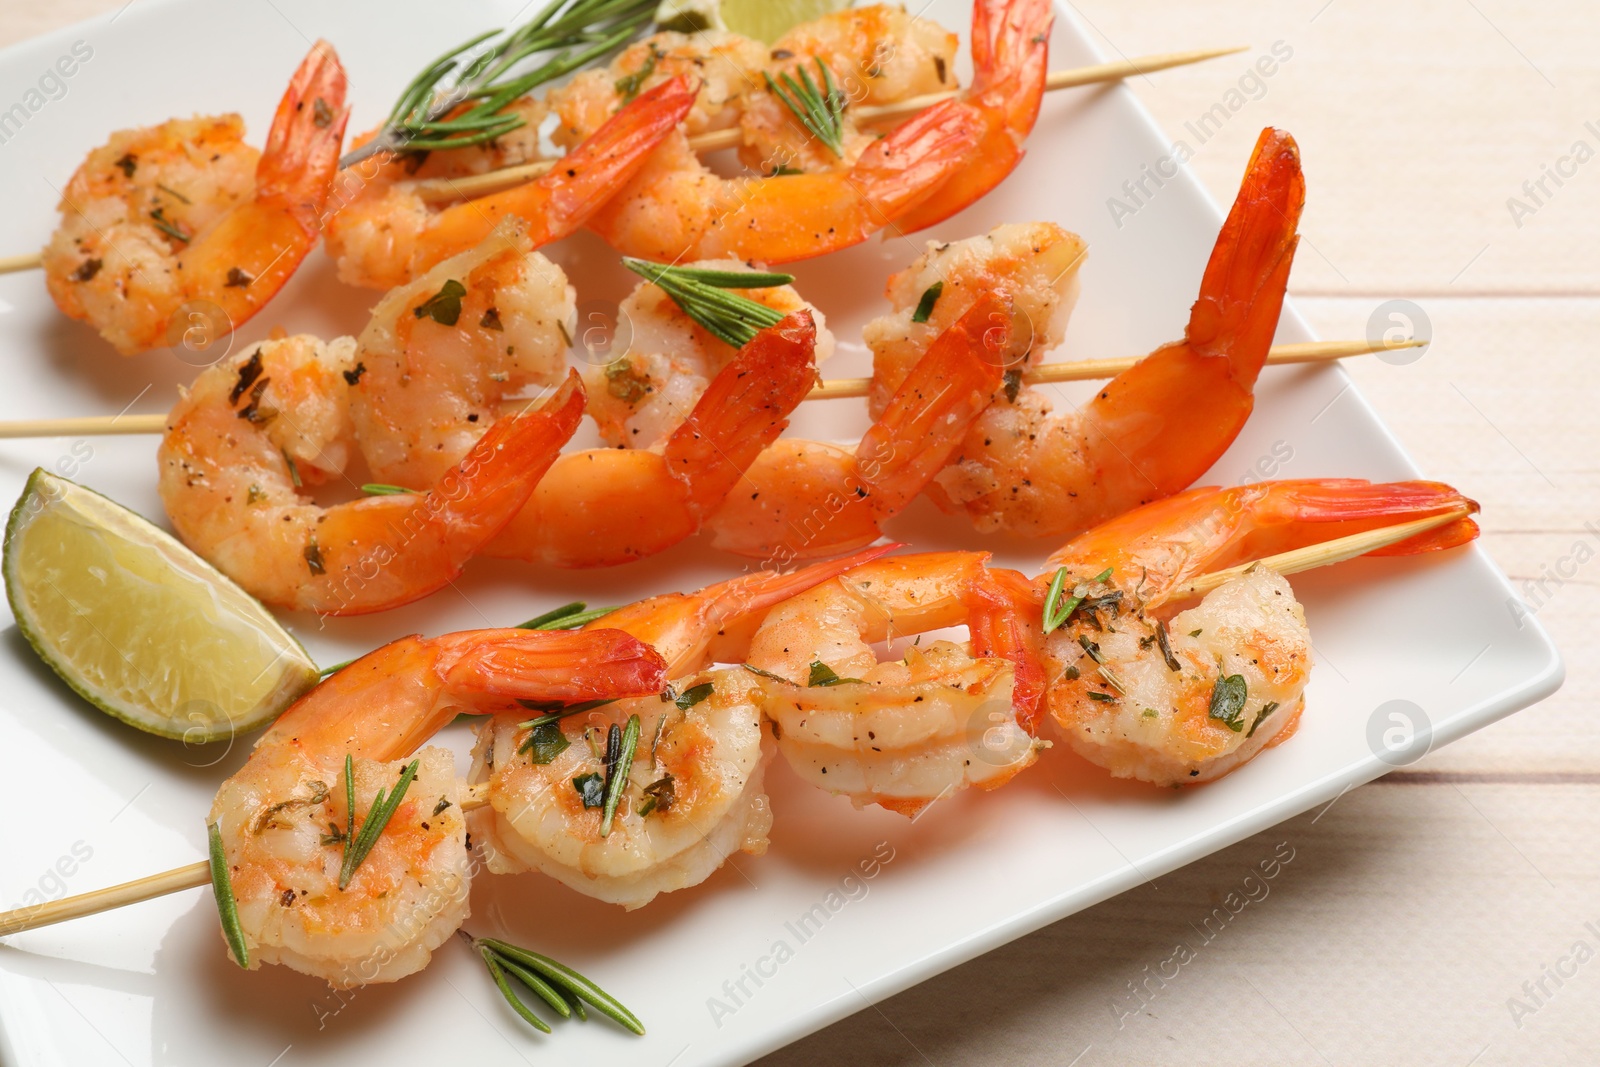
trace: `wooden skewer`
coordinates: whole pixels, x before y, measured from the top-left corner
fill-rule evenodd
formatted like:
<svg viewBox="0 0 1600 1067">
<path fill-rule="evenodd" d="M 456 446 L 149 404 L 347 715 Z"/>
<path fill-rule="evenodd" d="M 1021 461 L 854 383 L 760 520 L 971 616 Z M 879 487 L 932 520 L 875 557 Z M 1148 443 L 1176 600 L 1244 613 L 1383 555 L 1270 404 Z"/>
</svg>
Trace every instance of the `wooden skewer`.
<svg viewBox="0 0 1600 1067">
<path fill-rule="evenodd" d="M 209 864 L 204 861 L 103 889 L 0 914 L 0 936 L 26 931 L 152 899 L 156 897 L 210 884 Z M 1197 578 L 1179 589 L 1179 595 L 1199 596 L 1256 566 L 1268 566 L 1282 574 L 1295 573 L 1316 567 L 1338 563 L 1373 550 L 1391 545 L 1471 514 L 1464 508 L 1435 516 L 1352 535 L 1315 546 L 1272 556 Z M 488 803 L 487 782 L 466 787 L 461 803 L 462 810 L 472 810 Z"/>
<path fill-rule="evenodd" d="M 114 416 L 97 416 L 0 422 L 0 439 L 46 437 L 160 434 L 165 430 L 166 414 L 126 414 Z M 1394 343 L 1359 341 L 1318 342 L 1277 346 L 1270 351 L 1267 363 L 1273 365 L 1317 363 L 1389 350 L 1424 346 L 1427 340 L 1408 340 Z M 1080 361 L 1038 365 L 1024 374 L 1023 380 L 1030 384 L 1057 383 L 1115 377 L 1135 364 L 1140 357 Z M 867 396 L 870 383 L 868 377 L 825 381 L 814 387 L 806 400 L 835 399 Z"/>
<path fill-rule="evenodd" d="M 0 937 L 122 907 L 169 894 L 208 885 L 211 881 L 208 861 L 199 862 L 106 888 L 0 914 Z M 488 804 L 487 782 L 464 787 L 461 803 L 462 810 L 471 810 Z"/>
<path fill-rule="evenodd" d="M 1046 91 L 1115 81 L 1246 51 L 1248 46 L 1154 54 L 1120 61 L 1053 72 L 1047 76 Z M 547 173 L 561 160 L 546 160 L 458 179 L 427 179 L 418 183 L 419 196 L 426 202 L 444 202 L 472 198 L 510 188 Z M 906 118 L 957 93 L 953 91 L 913 97 L 893 104 L 858 108 L 854 113 L 858 123 L 879 124 Z M 691 138 L 690 146 L 699 153 L 739 146 L 741 137 L 739 129 L 726 129 Z M 43 265 L 41 252 L 0 258 L 0 274 L 36 269 Z"/>
<path fill-rule="evenodd" d="M 1196 63 L 1245 51 L 1249 46 L 1157 54 L 1079 68 L 1052 72 L 1047 77 L 1045 90 L 1050 91 L 1121 80 L 1129 77 Z M 427 179 L 417 183 L 417 190 L 423 201 L 440 202 L 474 198 L 516 186 L 547 173 L 561 162 L 557 159 L 541 161 L 457 179 Z M 934 104 L 957 95 L 958 90 L 915 97 L 891 104 L 856 108 L 851 112 L 858 123 L 876 125 L 907 118 Z M 690 147 L 700 153 L 738 147 L 741 142 L 741 132 L 737 127 L 703 134 L 690 139 Z"/>
<path fill-rule="evenodd" d="M 1176 600 L 1202 596 L 1258 566 L 1264 566 L 1285 575 L 1342 562 L 1397 543 L 1471 515 L 1468 508 L 1458 508 L 1437 515 L 1350 535 L 1323 543 L 1270 556 L 1198 577 L 1176 589 L 1170 599 Z"/>
</svg>

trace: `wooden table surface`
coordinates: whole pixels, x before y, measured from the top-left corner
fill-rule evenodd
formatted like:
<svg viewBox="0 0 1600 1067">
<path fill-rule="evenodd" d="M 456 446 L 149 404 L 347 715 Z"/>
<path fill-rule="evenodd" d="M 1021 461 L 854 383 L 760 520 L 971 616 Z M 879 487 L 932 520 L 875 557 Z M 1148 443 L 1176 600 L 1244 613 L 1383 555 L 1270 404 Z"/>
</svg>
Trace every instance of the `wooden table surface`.
<svg viewBox="0 0 1600 1067">
<path fill-rule="evenodd" d="M 767 1067 L 820 1063 L 907 1064 L 1443 1065 L 1600 1064 L 1600 832 L 1600 662 L 1589 654 L 1600 606 L 1600 418 L 1596 418 L 1600 275 L 1600 6 L 1569 0 L 1534 5 L 1508 0 L 1077 0 L 1073 10 L 1113 56 L 1248 42 L 1251 53 L 1136 81 L 1136 91 L 1174 138 L 1236 85 L 1253 57 L 1281 41 L 1292 53 L 1255 99 L 1247 99 L 1190 163 L 1218 201 L 1228 203 L 1255 132 L 1268 123 L 1291 129 L 1301 142 L 1312 189 L 1290 292 L 1320 336 L 1360 337 L 1374 308 L 1389 298 L 1412 299 L 1431 321 L 1435 343 L 1410 366 L 1352 362 L 1355 379 L 1429 475 L 1458 485 L 1483 502 L 1486 547 L 1520 585 L 1567 657 L 1568 682 L 1556 696 L 1313 812 L 1007 946 L 884 1002 L 761 1061 Z M 0 0 L 0 46 L 118 6 L 125 0 Z M 1268 893 L 1207 942 L 1196 927 L 1256 863 L 1282 849 L 1294 855 Z M 1182 941 L 1195 955 L 1178 970 L 1163 965 Z"/>
</svg>

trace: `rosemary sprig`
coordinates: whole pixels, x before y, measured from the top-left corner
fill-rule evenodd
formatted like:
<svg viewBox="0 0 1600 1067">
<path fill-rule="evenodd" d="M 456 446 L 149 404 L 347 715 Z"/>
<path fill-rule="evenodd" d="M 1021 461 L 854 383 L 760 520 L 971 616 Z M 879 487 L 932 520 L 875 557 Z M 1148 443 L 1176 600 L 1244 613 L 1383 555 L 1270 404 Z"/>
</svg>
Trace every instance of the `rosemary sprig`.
<svg viewBox="0 0 1600 1067">
<path fill-rule="evenodd" d="M 342 168 L 383 152 L 414 153 L 470 146 L 497 138 L 525 124 L 521 115 L 500 113 L 508 104 L 537 87 L 612 54 L 627 44 L 652 16 L 657 0 L 553 0 L 522 26 L 479 34 L 437 58 L 406 86 L 378 134 L 340 160 Z"/>
<path fill-rule="evenodd" d="M 1075 587 L 1072 595 L 1064 597 L 1065 582 L 1068 576 L 1067 567 L 1060 567 L 1052 579 L 1043 604 L 1043 633 L 1049 634 L 1066 622 L 1088 594 L 1088 584 L 1105 582 L 1112 576 L 1113 568 L 1107 568 L 1088 582 Z"/>
<path fill-rule="evenodd" d="M 843 136 L 842 115 L 848 102 L 846 94 L 834 85 L 829 69 L 820 58 L 815 61 L 821 77 L 821 87 L 816 83 L 805 66 L 799 67 L 800 81 L 785 71 L 775 81 L 770 73 L 764 74 L 768 90 L 782 102 L 811 134 L 826 145 L 837 158 L 843 155 Z"/>
<path fill-rule="evenodd" d="M 522 980 L 520 975 L 509 969 L 514 966 L 538 976 L 572 1005 L 574 1013 L 583 1018 L 586 1014 L 576 1002 L 586 1002 L 635 1034 L 643 1035 L 646 1031 L 639 1019 L 622 1004 L 583 975 L 551 958 L 494 938 L 473 938 L 463 932 L 463 936 L 480 952 L 485 952 L 486 962 L 492 953 L 498 965 Z M 552 1003 L 541 990 L 534 989 L 548 1003 Z"/>
<path fill-rule="evenodd" d="M 641 721 L 637 713 L 629 716 L 625 729 L 612 724 L 608 737 L 604 802 L 600 833 L 602 837 L 608 836 L 621 798 L 629 780 L 641 729 Z"/>
<path fill-rule="evenodd" d="M 572 602 L 542 614 L 517 625 L 516 628 L 534 630 L 567 630 L 580 628 L 617 610 L 611 606 L 587 610 L 586 602 Z"/>
<path fill-rule="evenodd" d="M 208 825 L 209 865 L 215 898 L 226 941 L 235 960 L 240 967 L 247 968 L 249 963 L 248 950 L 238 916 L 236 902 L 232 889 L 227 860 L 218 824 Z"/>
<path fill-rule="evenodd" d="M 345 771 L 346 777 L 347 825 L 344 856 L 338 884 L 341 890 L 346 889 L 355 872 L 370 852 L 402 801 L 407 790 L 419 770 L 420 760 L 413 760 L 403 769 L 398 781 L 390 794 L 380 788 L 358 832 L 354 832 L 354 789 L 352 777 L 353 759 L 347 754 Z"/>
<path fill-rule="evenodd" d="M 736 348 L 745 346 L 762 330 L 777 324 L 785 317 L 782 312 L 727 290 L 769 288 L 788 284 L 794 280 L 792 275 L 777 273 L 723 271 L 664 264 L 623 256 L 623 265 L 659 287 L 690 317 L 724 342 Z"/>
</svg>

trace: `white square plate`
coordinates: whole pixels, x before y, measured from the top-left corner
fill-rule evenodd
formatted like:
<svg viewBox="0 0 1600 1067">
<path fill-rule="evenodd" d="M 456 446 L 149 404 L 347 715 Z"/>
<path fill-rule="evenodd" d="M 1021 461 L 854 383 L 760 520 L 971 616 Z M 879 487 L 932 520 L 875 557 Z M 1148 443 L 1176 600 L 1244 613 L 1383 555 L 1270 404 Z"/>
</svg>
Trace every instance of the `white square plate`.
<svg viewBox="0 0 1600 1067">
<path fill-rule="evenodd" d="M 766 856 L 736 858 L 706 884 L 626 915 L 535 875 L 478 880 L 470 928 L 534 945 L 581 968 L 635 1009 L 651 1029 L 639 1040 L 600 1020 L 537 1036 L 509 1014 L 471 952 L 447 945 L 424 973 L 398 984 L 340 993 L 280 967 L 245 974 L 226 961 L 209 893 L 194 891 L 8 939 L 0 951 L 0 1061 L 25 1067 L 89 1062 L 170 1065 L 472 1062 L 476 1067 L 527 1062 L 740 1064 L 951 966 L 1307 809 L 1387 770 L 1366 740 L 1375 708 L 1395 698 L 1420 706 L 1443 744 L 1551 693 L 1562 681 L 1561 661 L 1536 622 L 1513 620 L 1505 581 L 1477 547 L 1437 559 L 1364 561 L 1295 579 L 1317 641 L 1318 663 L 1299 737 L 1207 788 L 1174 792 L 1114 781 L 1058 748 L 1004 790 L 941 802 L 915 823 L 805 789 L 779 762 L 769 776 L 777 824 Z M 448 43 L 517 16 L 515 4 L 280 0 L 243 4 L 140 0 L 116 16 L 26 43 L 0 54 L 0 105 L 41 103 L 0 147 L 0 252 L 39 248 L 52 228 L 58 187 L 108 131 L 195 112 L 241 111 L 258 140 L 284 82 L 313 36 L 334 40 L 350 70 L 356 131 L 374 124 L 403 83 Z M 0 639 L 0 903 L 7 907 L 101 887 L 201 858 L 204 815 L 217 782 L 241 762 L 245 743 L 196 750 L 135 733 L 84 706 L 40 664 L 11 625 Z M 1003 221 L 1056 220 L 1089 239 L 1082 298 L 1060 359 L 1139 353 L 1180 335 L 1221 215 L 1186 171 L 1118 227 L 1106 200 L 1170 150 L 1129 89 L 1060 92 L 1047 101 L 1024 164 L 995 194 L 927 236 L 964 237 Z M 38 273 L 0 277 L 0 418 L 163 410 L 195 369 L 165 352 L 127 361 L 52 309 Z M 398 635 L 508 623 L 575 597 L 608 604 L 726 577 L 739 564 L 691 545 L 615 571 L 548 573 L 493 562 L 475 564 L 457 589 L 387 616 L 319 625 L 303 615 L 288 620 L 320 662 L 336 662 Z M 1210 480 L 1339 475 L 1393 480 L 1418 473 L 1339 368 L 1267 370 L 1257 390 L 1257 412 Z M 73 477 L 150 516 L 159 516 L 152 437 L 9 442 L 0 448 L 0 500 L 12 500 L 35 464 Z M 882 309 L 882 281 L 919 251 L 921 239 L 876 241 L 796 271 L 843 341 L 829 376 L 867 372 L 858 328 Z M 327 335 L 358 332 L 374 295 L 340 287 L 319 251 L 240 341 L 261 337 L 273 323 Z M 627 283 L 609 251 L 582 237 L 555 251 L 587 301 L 614 300 Z M 971 531 L 919 502 L 892 530 L 921 547 L 978 545 Z M 866 425 L 859 401 L 808 405 L 794 433 L 849 440 Z M 1065 13 L 1051 42 L 1057 69 L 1101 58 Z M 79 40 L 93 53 L 59 89 L 29 97 L 47 70 Z M 989 543 L 1000 563 L 1027 568 L 1043 557 L 1044 545 Z M 966 34 L 966 0 L 935 0 L 927 15 Z M 1318 195 L 1319 158 L 1351 146 L 1304 144 L 1311 198 Z M 1309 340 L 1300 317 L 1286 309 L 1278 340 Z"/>
</svg>

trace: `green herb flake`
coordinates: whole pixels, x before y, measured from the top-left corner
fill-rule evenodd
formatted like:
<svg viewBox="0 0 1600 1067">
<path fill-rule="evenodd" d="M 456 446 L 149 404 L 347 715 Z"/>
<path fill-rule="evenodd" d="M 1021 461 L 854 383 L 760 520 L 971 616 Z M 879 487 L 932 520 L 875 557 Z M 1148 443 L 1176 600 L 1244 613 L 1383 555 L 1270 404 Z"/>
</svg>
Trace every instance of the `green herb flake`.
<svg viewBox="0 0 1600 1067">
<path fill-rule="evenodd" d="M 660 59 L 666 57 L 653 40 L 648 45 L 649 53 L 644 62 L 636 71 L 616 80 L 613 88 L 622 97 L 621 102 L 625 106 L 633 101 L 641 90 L 645 81 L 653 74 Z"/>
<path fill-rule="evenodd" d="M 637 371 L 629 359 L 623 358 L 607 364 L 604 369 L 608 394 L 628 405 L 634 405 L 654 391 L 654 385 L 648 376 Z"/>
<path fill-rule="evenodd" d="M 589 772 L 571 779 L 585 809 L 604 807 L 604 778 L 600 773 Z"/>
<path fill-rule="evenodd" d="M 843 684 L 861 684 L 862 680 L 857 678 L 845 678 L 838 676 L 834 670 L 819 660 L 814 660 L 809 666 L 807 687 L 825 687 Z"/>
<path fill-rule="evenodd" d="M 922 324 L 928 322 L 945 284 L 941 281 L 936 281 L 923 292 L 911 319 L 913 323 Z"/>
<path fill-rule="evenodd" d="M 613 724 L 608 732 L 604 805 L 600 833 L 602 837 L 608 836 L 623 793 L 628 783 L 641 729 L 641 718 L 636 714 L 629 716 L 625 729 Z"/>
<path fill-rule="evenodd" d="M 1003 390 L 1008 403 L 1015 403 L 1019 395 L 1022 384 L 1022 370 L 1015 368 L 1006 370 L 1003 374 Z"/>
<path fill-rule="evenodd" d="M 672 775 L 668 774 L 643 788 L 644 798 L 638 809 L 638 814 L 642 817 L 657 811 L 663 813 L 668 812 L 675 801 L 675 782 Z"/>
<path fill-rule="evenodd" d="M 417 319 L 427 317 L 444 326 L 455 326 L 460 316 L 462 308 L 461 299 L 466 295 L 467 289 L 456 279 L 449 279 L 444 283 L 439 292 L 412 310 Z"/>
<path fill-rule="evenodd" d="M 1115 702 L 1117 698 L 1113 694 L 1101 692 L 1091 691 L 1087 695 L 1092 700 L 1100 702 Z"/>
<path fill-rule="evenodd" d="M 518 750 L 518 754 L 527 753 L 534 765 L 548 765 L 558 756 L 570 746 L 570 742 L 563 732 L 558 721 L 542 720 L 532 727 L 528 737 Z"/>
<path fill-rule="evenodd" d="M 759 676 L 793 686 L 798 684 L 789 679 L 770 671 L 755 666 L 747 662 L 740 664 L 744 669 Z"/>
<path fill-rule="evenodd" d="M 707 682 L 691 687 L 675 697 L 673 702 L 680 709 L 686 711 L 703 701 L 712 695 L 715 687 L 714 682 Z"/>
<path fill-rule="evenodd" d="M 1247 739 L 1253 736 L 1257 729 L 1271 714 L 1277 710 L 1280 706 L 1278 702 L 1270 702 L 1264 706 L 1252 724 L 1246 735 Z"/>
<path fill-rule="evenodd" d="M 1158 621 L 1156 625 L 1156 639 L 1166 666 L 1173 672 L 1180 672 L 1182 668 L 1181 662 L 1177 660 L 1171 649 L 1167 627 L 1165 621 Z"/>
<path fill-rule="evenodd" d="M 363 493 L 376 496 L 413 494 L 415 491 L 402 486 L 380 483 L 365 483 L 360 488 Z"/>
<path fill-rule="evenodd" d="M 1081 600 L 1081 596 L 1064 596 L 1068 571 L 1066 567 L 1060 567 L 1054 575 L 1048 588 L 1043 608 L 1043 633 L 1049 634 L 1063 625 L 1072 614 Z"/>
<path fill-rule="evenodd" d="M 1208 717 L 1221 723 L 1233 732 L 1240 732 L 1244 726 L 1242 715 L 1248 699 L 1247 683 L 1242 676 L 1236 674 L 1219 678 L 1213 689 L 1208 710 Z"/>
</svg>

